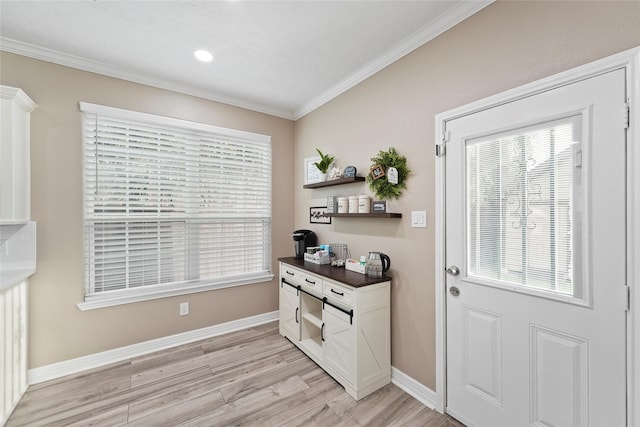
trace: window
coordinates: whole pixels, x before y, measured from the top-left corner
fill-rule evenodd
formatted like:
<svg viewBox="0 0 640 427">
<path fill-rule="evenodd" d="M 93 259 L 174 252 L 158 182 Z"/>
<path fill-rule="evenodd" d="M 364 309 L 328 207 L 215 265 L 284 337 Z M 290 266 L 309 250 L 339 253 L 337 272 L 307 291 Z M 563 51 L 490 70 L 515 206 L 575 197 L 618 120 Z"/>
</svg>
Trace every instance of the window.
<svg viewBox="0 0 640 427">
<path fill-rule="evenodd" d="M 84 309 L 140 300 L 271 280 L 271 137 L 157 116 L 82 103 L 80 107 L 83 114 L 85 263 L 86 280 Z"/>
<path fill-rule="evenodd" d="M 493 283 L 501 283 L 518 288 L 528 288 L 581 300 L 585 297 L 581 275 L 581 203 L 583 189 L 581 175 L 582 150 L 580 140 L 580 115 L 500 134 L 469 140 L 466 146 L 467 234 L 467 263 L 469 275 Z"/>
</svg>

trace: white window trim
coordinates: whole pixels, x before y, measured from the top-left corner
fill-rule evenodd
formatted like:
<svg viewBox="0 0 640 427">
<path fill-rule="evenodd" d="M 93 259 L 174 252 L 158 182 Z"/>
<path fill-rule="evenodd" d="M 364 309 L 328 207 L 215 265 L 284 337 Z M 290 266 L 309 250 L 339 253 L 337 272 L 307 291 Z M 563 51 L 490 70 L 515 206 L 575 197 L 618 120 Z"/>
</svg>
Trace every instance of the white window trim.
<svg viewBox="0 0 640 427">
<path fill-rule="evenodd" d="M 223 279 L 199 280 L 195 280 L 191 283 L 187 283 L 160 285 L 130 289 L 110 291 L 84 296 L 84 301 L 77 304 L 78 308 L 83 311 L 96 309 L 169 297 L 240 286 L 271 282 L 275 276 L 269 271 L 241 277 L 227 277 Z M 186 127 L 196 130 L 208 132 L 223 136 L 235 138 L 248 139 L 258 142 L 271 142 L 271 137 L 267 135 L 232 129 L 179 119 L 132 111 L 84 102 L 79 102 L 80 112 L 88 112 L 112 116 L 124 119 L 137 120 L 171 126 Z M 84 169 L 84 155 L 83 157 L 83 171 Z"/>
<path fill-rule="evenodd" d="M 145 121 L 158 124 L 182 127 L 187 127 L 198 130 L 215 133 L 225 136 L 249 139 L 262 142 L 271 142 L 271 137 L 267 135 L 215 126 L 202 123 L 145 113 L 127 110 L 84 102 L 79 102 L 80 111 L 84 111 L 107 115 L 127 119 Z"/>
<path fill-rule="evenodd" d="M 265 274 L 249 278 L 234 280 L 226 278 L 224 282 L 214 282 L 204 285 L 200 284 L 191 286 L 185 285 L 176 286 L 166 285 L 168 286 L 158 285 L 154 286 L 149 289 L 141 288 L 133 290 L 113 291 L 107 292 L 103 295 L 95 295 L 85 297 L 85 301 L 77 304 L 77 307 L 82 311 L 90 310 L 125 304 L 147 301 L 163 298 L 196 293 L 246 285 L 269 282 L 273 280 L 274 274 Z"/>
</svg>

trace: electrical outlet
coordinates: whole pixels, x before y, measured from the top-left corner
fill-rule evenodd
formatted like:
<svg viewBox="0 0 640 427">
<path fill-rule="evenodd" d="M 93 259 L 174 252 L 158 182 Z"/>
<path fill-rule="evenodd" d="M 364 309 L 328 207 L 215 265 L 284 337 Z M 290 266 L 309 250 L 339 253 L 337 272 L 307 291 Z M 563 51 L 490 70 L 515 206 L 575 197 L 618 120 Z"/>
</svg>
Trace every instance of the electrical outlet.
<svg viewBox="0 0 640 427">
<path fill-rule="evenodd" d="M 189 303 L 187 302 L 180 304 L 180 314 L 181 316 L 190 314 L 189 313 Z"/>
</svg>

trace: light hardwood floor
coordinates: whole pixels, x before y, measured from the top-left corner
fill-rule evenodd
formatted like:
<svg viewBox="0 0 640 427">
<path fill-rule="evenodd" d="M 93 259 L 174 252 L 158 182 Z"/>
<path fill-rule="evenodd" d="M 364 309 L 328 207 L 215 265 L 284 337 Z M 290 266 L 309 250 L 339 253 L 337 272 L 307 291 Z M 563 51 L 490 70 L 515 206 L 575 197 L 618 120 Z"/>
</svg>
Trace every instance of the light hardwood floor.
<svg viewBox="0 0 640 427">
<path fill-rule="evenodd" d="M 429 409 L 391 383 L 356 403 L 343 388 L 287 340 L 279 335 L 276 321 L 267 324 L 162 351 L 96 369 L 31 386 L 7 422 L 6 426 L 108 426 L 129 425 L 152 426 L 417 426 L 459 427 L 463 425 L 452 418 Z"/>
</svg>

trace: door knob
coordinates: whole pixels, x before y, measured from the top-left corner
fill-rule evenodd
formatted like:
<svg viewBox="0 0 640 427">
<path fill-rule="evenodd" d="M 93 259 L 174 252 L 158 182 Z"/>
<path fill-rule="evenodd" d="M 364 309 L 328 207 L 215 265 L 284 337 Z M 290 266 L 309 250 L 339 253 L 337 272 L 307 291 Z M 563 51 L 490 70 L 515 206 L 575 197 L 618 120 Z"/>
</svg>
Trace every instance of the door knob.
<svg viewBox="0 0 640 427">
<path fill-rule="evenodd" d="M 446 269 L 446 272 L 454 276 L 455 276 L 459 275 L 460 271 L 460 269 L 459 268 L 455 266 L 451 266 Z"/>
<path fill-rule="evenodd" d="M 453 296 L 458 296 L 460 295 L 460 291 L 457 287 L 453 286 L 450 289 L 450 294 Z"/>
</svg>

